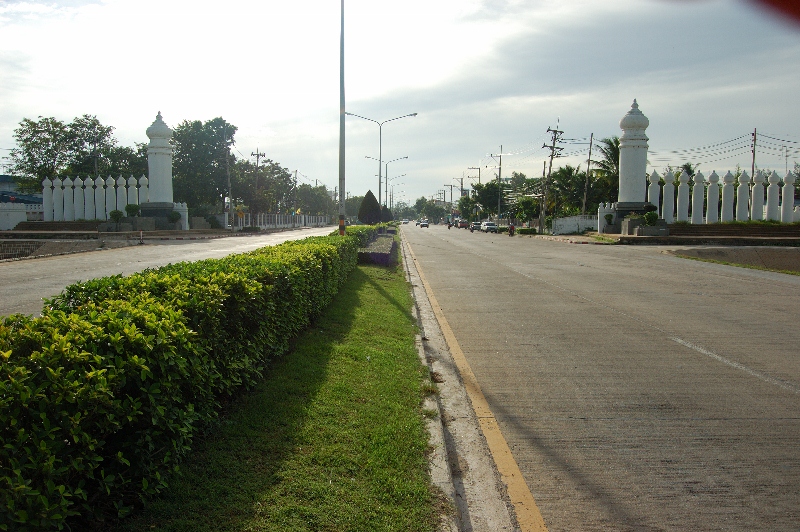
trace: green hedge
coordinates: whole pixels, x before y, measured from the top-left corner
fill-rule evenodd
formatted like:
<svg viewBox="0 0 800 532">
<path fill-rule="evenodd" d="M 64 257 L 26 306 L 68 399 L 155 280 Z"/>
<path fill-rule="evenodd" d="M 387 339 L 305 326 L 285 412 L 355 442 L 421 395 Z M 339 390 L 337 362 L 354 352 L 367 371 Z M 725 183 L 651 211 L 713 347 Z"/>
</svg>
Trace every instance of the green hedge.
<svg viewBox="0 0 800 532">
<path fill-rule="evenodd" d="M 286 351 L 291 340 L 329 303 L 356 264 L 357 248 L 375 232 L 372 228 L 350 227 L 347 238 L 328 236 L 291 242 L 221 259 L 176 264 L 127 276 L 106 277 L 69 286 L 46 305 L 41 318 L 14 315 L 0 320 L 0 439 L 0 497 L 6 510 L 0 511 L 0 530 L 63 529 L 67 524 L 113 519 L 124 516 L 139 502 L 164 489 L 169 475 L 191 449 L 194 437 L 218 415 L 221 401 L 260 377 L 269 359 Z"/>
</svg>

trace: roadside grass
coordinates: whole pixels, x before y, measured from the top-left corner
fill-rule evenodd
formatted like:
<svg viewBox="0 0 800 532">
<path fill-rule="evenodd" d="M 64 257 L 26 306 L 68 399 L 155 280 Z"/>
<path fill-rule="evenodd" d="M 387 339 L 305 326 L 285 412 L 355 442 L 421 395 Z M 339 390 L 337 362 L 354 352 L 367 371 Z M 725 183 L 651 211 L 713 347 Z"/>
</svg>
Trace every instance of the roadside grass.
<svg viewBox="0 0 800 532">
<path fill-rule="evenodd" d="M 675 253 L 674 256 L 685 259 L 711 263 L 738 267 L 763 271 L 767 271 L 791 275 L 800 276 L 800 272 L 796 271 L 769 268 L 761 266 L 737 263 L 704 258 L 694 257 L 677 253 Z"/>
<path fill-rule="evenodd" d="M 115 529 L 122 531 L 431 531 L 436 530 L 438 497 L 431 485 L 427 470 L 428 437 L 421 403 L 428 378 L 428 369 L 420 363 L 414 341 L 416 325 L 411 313 L 412 301 L 401 267 L 359 266 L 323 315 L 295 343 L 290 353 L 272 363 L 264 380 L 250 392 L 236 399 L 182 468 L 182 474 L 171 481 L 170 489 Z"/>
</svg>

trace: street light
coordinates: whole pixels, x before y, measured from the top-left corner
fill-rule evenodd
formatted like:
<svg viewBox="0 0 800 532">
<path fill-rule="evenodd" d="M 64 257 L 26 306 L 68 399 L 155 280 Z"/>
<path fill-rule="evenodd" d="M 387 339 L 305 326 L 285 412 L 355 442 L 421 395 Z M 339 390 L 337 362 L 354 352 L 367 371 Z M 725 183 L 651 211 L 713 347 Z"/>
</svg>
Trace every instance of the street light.
<svg viewBox="0 0 800 532">
<path fill-rule="evenodd" d="M 353 116 L 376 123 L 379 127 L 379 176 L 378 199 L 379 205 L 381 204 L 382 170 L 381 164 L 382 160 L 382 124 L 407 117 L 413 117 L 417 116 L 417 113 L 413 113 L 397 117 L 380 122 L 363 116 L 348 112 L 345 112 L 345 115 Z"/>
</svg>

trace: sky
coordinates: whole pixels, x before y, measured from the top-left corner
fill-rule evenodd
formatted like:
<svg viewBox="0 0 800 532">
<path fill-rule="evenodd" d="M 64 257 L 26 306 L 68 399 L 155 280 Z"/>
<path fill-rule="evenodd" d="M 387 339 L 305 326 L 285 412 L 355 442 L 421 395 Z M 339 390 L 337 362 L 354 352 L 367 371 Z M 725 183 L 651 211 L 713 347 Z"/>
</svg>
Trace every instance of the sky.
<svg viewBox="0 0 800 532">
<path fill-rule="evenodd" d="M 551 127 L 564 131 L 563 155 L 553 165 L 586 166 L 590 134 L 596 139 L 622 134 L 618 124 L 635 98 L 649 121 L 649 171 L 691 162 L 707 173 L 752 166 L 751 135 L 757 129 L 756 166 L 783 174 L 800 160 L 800 26 L 744 0 L 613 0 L 599 1 L 479 0 L 345 0 L 345 110 L 383 123 L 381 153 L 395 203 L 454 194 L 479 178 L 483 181 L 521 171 L 529 177 L 541 176 Z M 50 116 L 66 121 L 85 114 L 96 115 L 124 146 L 147 141 L 145 131 L 159 111 L 172 128 L 184 120 L 208 120 L 220 116 L 238 127 L 234 155 L 243 159 L 258 151 L 298 175 L 298 182 L 338 187 L 340 0 L 58 0 L 0 0 L 0 158 L 14 146 L 13 132 L 23 118 Z M 379 126 L 350 115 L 346 119 L 346 192 L 352 196 L 378 192 Z"/>
</svg>

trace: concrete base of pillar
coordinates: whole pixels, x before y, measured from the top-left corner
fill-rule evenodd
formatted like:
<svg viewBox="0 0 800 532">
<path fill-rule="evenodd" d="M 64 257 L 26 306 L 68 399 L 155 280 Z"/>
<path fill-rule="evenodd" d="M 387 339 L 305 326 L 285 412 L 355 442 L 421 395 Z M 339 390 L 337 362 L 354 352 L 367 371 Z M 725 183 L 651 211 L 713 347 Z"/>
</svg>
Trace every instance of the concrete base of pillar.
<svg viewBox="0 0 800 532">
<path fill-rule="evenodd" d="M 175 209 L 175 204 L 170 202 L 149 202 L 147 203 L 140 204 L 140 216 L 143 218 L 151 218 L 154 220 L 155 230 L 176 230 L 176 223 L 172 222 L 169 222 L 168 217 Z"/>
</svg>

